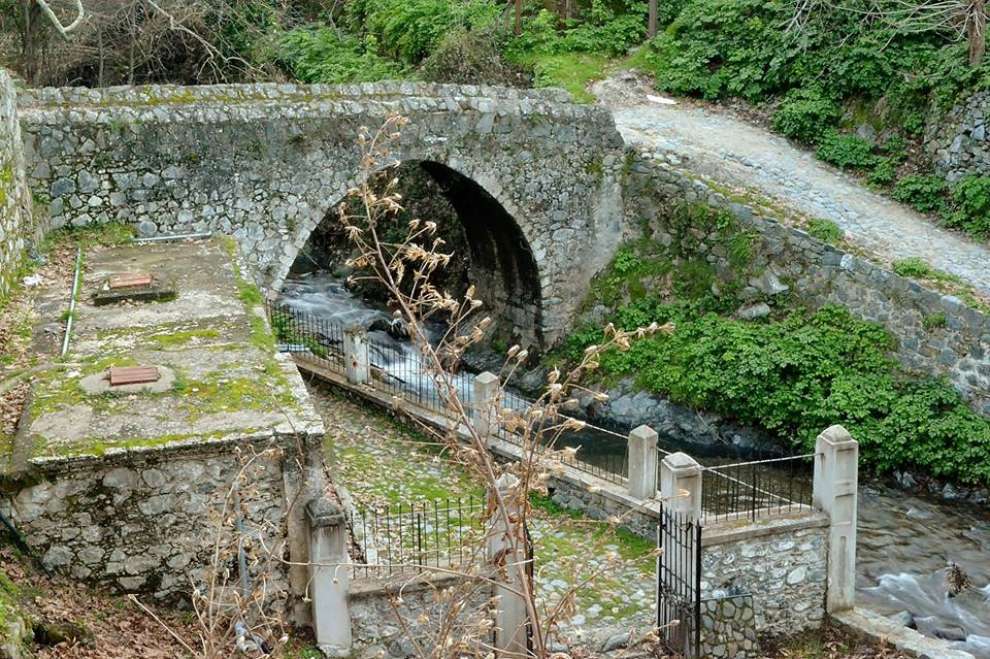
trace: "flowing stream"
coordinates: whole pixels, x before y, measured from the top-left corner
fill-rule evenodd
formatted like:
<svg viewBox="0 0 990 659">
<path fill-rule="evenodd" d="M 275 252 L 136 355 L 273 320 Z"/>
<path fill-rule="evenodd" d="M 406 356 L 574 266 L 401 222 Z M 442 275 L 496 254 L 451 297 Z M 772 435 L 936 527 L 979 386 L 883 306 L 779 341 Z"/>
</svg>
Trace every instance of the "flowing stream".
<svg viewBox="0 0 990 659">
<path fill-rule="evenodd" d="M 860 487 L 858 551 L 858 604 L 885 615 L 893 616 L 927 635 L 950 640 L 957 649 L 965 650 L 980 659 L 990 659 L 990 511 L 911 495 L 869 482 Z M 320 272 L 289 278 L 283 286 L 280 302 L 295 310 L 347 326 L 360 325 L 370 329 L 369 337 L 390 349 L 371 355 L 372 362 L 395 377 L 404 377 L 411 387 L 431 387 L 428 377 L 409 384 L 409 363 L 415 361 L 415 349 L 408 343 L 396 339 L 387 331 L 392 319 L 387 312 L 351 294 L 339 280 Z M 582 447 L 583 458 L 606 467 L 620 463 L 626 450 L 623 437 L 590 429 L 573 436 L 568 442 Z M 958 595 L 949 596 L 949 564 L 957 564 L 967 584 Z M 459 388 L 467 399 L 471 396 L 470 374 L 458 377 Z M 661 448 L 680 451 L 678 447 L 661 439 Z M 717 461 L 720 456 L 709 456 L 701 462 Z M 735 454 L 721 459 L 746 457 Z"/>
</svg>

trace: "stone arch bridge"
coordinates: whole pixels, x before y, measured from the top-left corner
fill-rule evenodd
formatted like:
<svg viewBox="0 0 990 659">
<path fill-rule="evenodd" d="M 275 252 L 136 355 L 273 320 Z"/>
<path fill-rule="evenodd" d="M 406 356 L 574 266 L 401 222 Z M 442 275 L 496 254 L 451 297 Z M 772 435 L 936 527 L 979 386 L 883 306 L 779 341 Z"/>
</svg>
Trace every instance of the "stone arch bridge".
<svg viewBox="0 0 990 659">
<path fill-rule="evenodd" d="M 418 161 L 440 182 L 462 220 L 472 251 L 472 268 L 488 277 L 489 299 L 527 334 L 549 345 L 565 332 L 593 274 L 607 263 L 621 239 L 623 143 L 607 110 L 573 104 L 563 92 L 411 83 L 377 83 L 345 86 L 307 86 L 267 84 L 196 87 L 156 86 L 95 90 L 79 88 L 30 90 L 18 94 L 18 110 L 30 184 L 38 207 L 45 204 L 50 228 L 118 220 L 134 223 L 143 236 L 218 230 L 236 237 L 264 287 L 278 289 L 309 236 L 354 183 L 359 170 L 356 137 L 362 125 L 374 129 L 394 112 L 410 118 L 394 157 L 401 161 Z"/>
</svg>

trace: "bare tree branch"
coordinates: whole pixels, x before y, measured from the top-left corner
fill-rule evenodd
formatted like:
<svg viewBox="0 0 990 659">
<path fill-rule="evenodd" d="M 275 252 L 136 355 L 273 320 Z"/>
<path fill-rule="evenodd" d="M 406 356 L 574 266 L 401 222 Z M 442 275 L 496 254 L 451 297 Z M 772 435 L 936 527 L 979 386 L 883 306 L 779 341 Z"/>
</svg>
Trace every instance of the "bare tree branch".
<svg viewBox="0 0 990 659">
<path fill-rule="evenodd" d="M 69 25 L 63 25 L 61 21 L 56 15 L 46 0 L 35 0 L 37 4 L 63 38 L 68 38 L 69 34 L 81 25 L 85 17 L 85 10 L 81 0 L 75 0 L 77 16 Z"/>
</svg>

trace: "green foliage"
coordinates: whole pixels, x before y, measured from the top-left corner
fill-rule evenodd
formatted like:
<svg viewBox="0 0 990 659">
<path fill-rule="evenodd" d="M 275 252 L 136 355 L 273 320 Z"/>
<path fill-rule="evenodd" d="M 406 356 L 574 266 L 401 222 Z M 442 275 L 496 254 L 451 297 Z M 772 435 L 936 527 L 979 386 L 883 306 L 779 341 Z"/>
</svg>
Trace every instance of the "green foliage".
<svg viewBox="0 0 990 659">
<path fill-rule="evenodd" d="M 829 244 L 835 245 L 839 243 L 843 237 L 843 233 L 839 226 L 830 220 L 819 218 L 813 218 L 807 222 L 806 229 L 809 234 L 818 239 Z"/>
<path fill-rule="evenodd" d="M 945 327 L 947 323 L 947 319 L 944 312 L 938 312 L 933 314 L 927 315 L 922 319 L 922 325 L 924 329 L 931 331 L 931 330 Z"/>
<path fill-rule="evenodd" d="M 403 69 L 397 64 L 381 57 L 360 43 L 357 38 L 343 33 L 333 28 L 311 26 L 292 30 L 283 36 L 280 43 L 280 61 L 298 79 L 304 82 L 333 84 L 372 81 L 402 77 Z"/>
<path fill-rule="evenodd" d="M 894 261 L 893 265 L 893 269 L 895 273 L 901 276 L 919 279 L 936 278 L 938 272 L 923 259 L 919 257 L 909 257 L 901 260 Z"/>
<path fill-rule="evenodd" d="M 870 143 L 855 135 L 839 133 L 835 130 L 828 130 L 824 134 L 816 153 L 820 159 L 844 169 L 866 169 L 876 164 L 876 157 L 872 152 L 873 148 Z"/>
<path fill-rule="evenodd" d="M 499 13 L 500 6 L 486 0 L 467 0 L 459 3 L 448 0 L 355 0 L 346 4 L 347 20 L 353 33 L 371 36 L 374 44 L 379 44 L 379 54 L 393 58 L 406 65 L 417 65 L 434 50 L 445 36 L 460 29 L 470 30 L 487 27 L 496 19 Z"/>
<path fill-rule="evenodd" d="M 896 180 L 897 174 L 897 162 L 892 158 L 877 158 L 872 168 L 868 174 L 868 182 L 872 185 L 880 187 L 885 187 L 890 185 Z"/>
<path fill-rule="evenodd" d="M 445 36 L 433 51 L 423 61 L 420 72 L 424 80 L 430 81 L 463 84 L 484 84 L 515 85 L 525 82 L 525 77 L 520 70 L 507 62 L 501 51 L 504 40 L 502 33 L 491 29 L 477 30 L 458 29 Z"/>
<path fill-rule="evenodd" d="M 844 309 L 829 305 L 814 313 L 794 312 L 779 322 L 750 323 L 699 312 L 688 303 L 665 304 L 640 302 L 619 310 L 613 321 L 626 328 L 652 321 L 673 321 L 677 327 L 672 335 L 658 335 L 635 341 L 627 352 L 608 352 L 602 359 L 602 373 L 607 377 L 633 377 L 643 389 L 668 395 L 675 402 L 709 410 L 761 427 L 802 450 L 810 449 L 818 432 L 835 423 L 843 423 L 860 442 L 863 461 L 881 471 L 908 466 L 921 467 L 932 473 L 969 482 L 990 483 L 990 423 L 972 412 L 950 385 L 940 381 L 906 382 L 887 354 L 895 347 L 892 338 L 880 326 L 855 319 Z M 565 354 L 578 355 L 584 346 L 601 338 L 589 330 L 571 336 L 565 344 Z"/>
<path fill-rule="evenodd" d="M 590 53 L 612 57 L 624 54 L 633 46 L 641 42 L 645 35 L 645 3 L 629 0 L 619 3 L 609 3 L 602 0 L 591 0 L 589 8 L 580 19 L 569 19 L 562 26 L 557 15 L 543 7 L 525 18 L 521 34 L 515 37 L 509 45 L 510 55 L 520 60 L 533 55 L 558 55 L 566 53 Z"/>
<path fill-rule="evenodd" d="M 952 190 L 953 211 L 945 216 L 946 224 L 962 229 L 968 233 L 984 237 L 990 236 L 990 177 L 982 176 L 967 176 L 956 183 Z"/>
<path fill-rule="evenodd" d="M 940 177 L 933 175 L 915 175 L 906 176 L 898 180 L 894 186 L 892 194 L 893 198 L 909 205 L 923 213 L 938 213 L 945 209 L 947 188 L 945 181 Z"/>
<path fill-rule="evenodd" d="M 788 137 L 810 143 L 817 143 L 827 128 L 835 124 L 841 113 L 840 109 L 833 99 L 829 98 L 817 87 L 798 89 L 789 93 L 773 115 L 772 128 Z"/>
<path fill-rule="evenodd" d="M 567 90 L 577 102 L 590 103 L 596 99 L 586 89 L 590 82 L 603 78 L 608 61 L 604 56 L 587 53 L 566 53 L 551 55 L 537 55 L 524 61 L 532 68 L 535 88 L 556 87 Z"/>
</svg>

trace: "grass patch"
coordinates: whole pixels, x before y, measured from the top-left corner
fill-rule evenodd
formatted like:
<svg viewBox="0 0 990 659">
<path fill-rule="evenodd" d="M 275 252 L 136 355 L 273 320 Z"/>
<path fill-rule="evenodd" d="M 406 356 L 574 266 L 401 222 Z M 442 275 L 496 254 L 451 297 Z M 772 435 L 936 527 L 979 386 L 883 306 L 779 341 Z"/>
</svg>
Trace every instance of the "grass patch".
<svg viewBox="0 0 990 659">
<path fill-rule="evenodd" d="M 811 218 L 806 224 L 805 229 L 811 235 L 821 241 L 834 246 L 839 244 L 843 237 L 843 233 L 839 226 L 833 221 L 821 218 Z"/>
<path fill-rule="evenodd" d="M 561 54 L 537 54 L 524 57 L 519 64 L 532 68 L 534 75 L 534 86 L 543 88 L 552 87 L 562 88 L 570 93 L 576 102 L 583 103 L 592 103 L 597 99 L 586 89 L 590 83 L 602 79 L 606 76 L 610 60 L 606 56 L 588 53 L 565 53 Z"/>
<path fill-rule="evenodd" d="M 186 344 L 192 341 L 200 339 L 208 340 L 219 338 L 219 332 L 215 329 L 210 329 L 199 329 L 180 331 L 164 334 L 154 335 L 149 338 L 161 349 L 175 348 Z"/>
</svg>

